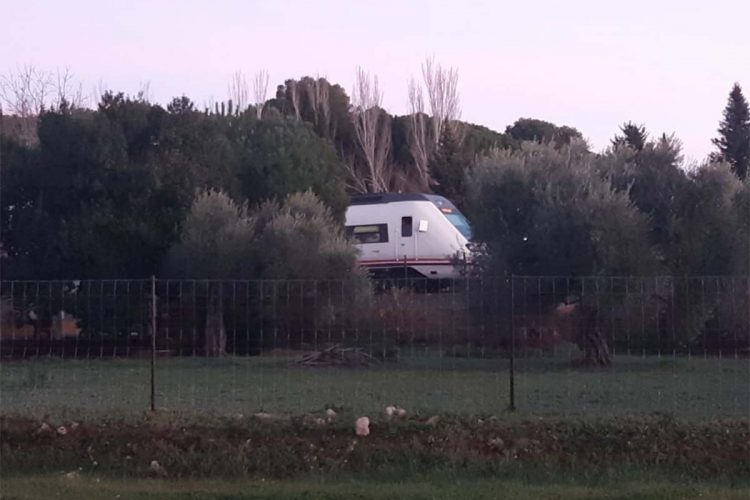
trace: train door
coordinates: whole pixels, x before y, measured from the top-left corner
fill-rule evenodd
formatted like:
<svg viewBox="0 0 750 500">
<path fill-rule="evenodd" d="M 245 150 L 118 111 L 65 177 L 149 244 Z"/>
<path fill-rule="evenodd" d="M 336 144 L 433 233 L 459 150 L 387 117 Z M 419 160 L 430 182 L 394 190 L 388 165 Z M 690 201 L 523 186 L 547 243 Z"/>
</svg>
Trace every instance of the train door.
<svg viewBox="0 0 750 500">
<path fill-rule="evenodd" d="M 415 224 L 415 218 L 411 215 L 400 217 L 399 226 L 400 230 L 399 234 L 398 255 L 398 259 L 402 261 L 411 262 L 417 257 L 417 240 Z"/>
</svg>

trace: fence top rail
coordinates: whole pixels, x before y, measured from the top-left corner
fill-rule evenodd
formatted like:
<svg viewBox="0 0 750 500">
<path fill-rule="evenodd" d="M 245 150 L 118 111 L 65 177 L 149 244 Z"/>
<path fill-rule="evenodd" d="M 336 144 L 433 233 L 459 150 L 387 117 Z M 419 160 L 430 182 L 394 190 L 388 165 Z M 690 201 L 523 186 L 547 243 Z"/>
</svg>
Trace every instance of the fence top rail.
<svg viewBox="0 0 750 500">
<path fill-rule="evenodd" d="M 593 280 L 673 280 L 677 281 L 722 280 L 750 280 L 750 275 L 698 275 L 694 276 L 686 275 L 635 275 L 631 276 L 613 275 L 512 275 L 508 276 L 494 275 L 447 278 L 412 277 L 406 278 L 371 278 L 377 282 L 439 282 L 485 281 L 498 280 L 502 281 L 523 280 L 568 280 L 572 281 Z M 352 280 L 346 278 L 302 279 L 298 278 L 282 279 L 245 279 L 223 278 L 156 278 L 117 278 L 95 279 L 24 279 L 0 280 L 0 284 L 5 285 L 15 284 L 28 285 L 35 285 L 39 284 L 84 286 L 94 283 L 135 283 L 148 284 L 155 282 L 160 284 L 167 283 L 222 283 L 226 284 L 239 283 L 265 283 L 269 284 L 288 283 L 345 283 Z"/>
<path fill-rule="evenodd" d="M 652 280 L 657 279 L 691 280 L 710 279 L 749 279 L 750 275 L 634 275 L 630 276 L 614 275 L 581 275 L 577 276 L 565 275 L 513 275 L 506 278 L 509 279 L 568 279 L 572 280 L 593 279 L 648 279 Z"/>
<path fill-rule="evenodd" d="M 17 284 L 52 284 L 69 285 L 73 284 L 77 286 L 80 285 L 92 283 L 116 283 L 120 282 L 125 283 L 151 283 L 153 278 L 104 278 L 102 279 L 24 279 L 0 280 L 0 283 L 4 284 L 8 284 L 12 283 Z"/>
</svg>

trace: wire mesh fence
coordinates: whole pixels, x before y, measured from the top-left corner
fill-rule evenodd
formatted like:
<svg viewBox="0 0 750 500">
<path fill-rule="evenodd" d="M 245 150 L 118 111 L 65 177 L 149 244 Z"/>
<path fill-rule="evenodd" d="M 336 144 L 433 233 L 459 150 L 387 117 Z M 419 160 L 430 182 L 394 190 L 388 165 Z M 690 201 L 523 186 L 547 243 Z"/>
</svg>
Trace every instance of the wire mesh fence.
<svg viewBox="0 0 750 500">
<path fill-rule="evenodd" d="M 153 408 L 196 414 L 305 413 L 331 408 L 374 413 L 394 404 L 419 413 L 497 414 L 511 408 L 530 415 L 624 415 L 660 412 L 682 417 L 748 416 L 750 412 L 750 283 L 747 277 L 654 278 L 610 277 L 514 277 L 444 280 L 410 279 L 369 282 L 337 281 L 121 280 L 0 282 L 0 402 L 7 413 L 92 412 L 123 415 Z"/>
</svg>

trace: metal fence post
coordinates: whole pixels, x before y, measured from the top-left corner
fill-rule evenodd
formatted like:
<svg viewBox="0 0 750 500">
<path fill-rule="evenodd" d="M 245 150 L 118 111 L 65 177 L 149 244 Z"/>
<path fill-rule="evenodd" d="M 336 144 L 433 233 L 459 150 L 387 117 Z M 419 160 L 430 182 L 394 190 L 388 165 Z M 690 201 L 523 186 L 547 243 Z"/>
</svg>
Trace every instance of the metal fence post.
<svg viewBox="0 0 750 500">
<path fill-rule="evenodd" d="M 515 312 L 515 296 L 514 275 L 511 274 L 510 280 L 511 292 L 510 324 L 511 328 L 511 343 L 509 367 L 509 411 L 515 411 L 516 407 L 515 402 L 515 324 L 514 320 Z"/>
<path fill-rule="evenodd" d="M 151 276 L 151 327 L 151 350 L 150 373 L 150 408 L 152 412 L 156 410 L 155 397 L 155 376 L 156 354 L 156 280 L 155 276 Z"/>
</svg>

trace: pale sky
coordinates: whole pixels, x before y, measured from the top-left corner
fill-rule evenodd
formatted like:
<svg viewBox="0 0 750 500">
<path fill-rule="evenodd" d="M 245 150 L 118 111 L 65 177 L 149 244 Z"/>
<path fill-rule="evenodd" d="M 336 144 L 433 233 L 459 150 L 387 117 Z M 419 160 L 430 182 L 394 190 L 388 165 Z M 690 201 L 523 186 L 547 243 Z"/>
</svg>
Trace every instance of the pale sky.
<svg viewBox="0 0 750 500">
<path fill-rule="evenodd" d="M 401 115 L 407 110 L 407 81 L 419 74 L 421 61 L 431 54 L 442 65 L 458 67 L 463 119 L 501 131 L 518 117 L 533 117 L 578 127 L 597 149 L 604 148 L 623 121 L 643 122 L 652 133 L 673 132 L 684 142 L 687 159 L 700 160 L 709 152 L 732 83 L 738 81 L 750 98 L 750 0 L 644 0 L 490 1 L 330 0 L 202 1 L 0 0 L 0 74 L 27 63 L 48 70 L 68 66 L 89 92 L 101 81 L 111 88 L 133 94 L 147 81 L 154 101 L 165 103 L 173 96 L 185 94 L 201 105 L 210 99 L 226 99 L 230 74 L 241 69 L 247 76 L 262 68 L 270 72 L 269 96 L 283 79 L 317 74 L 344 86 L 349 94 L 357 65 L 379 76 L 386 109 Z"/>
</svg>

